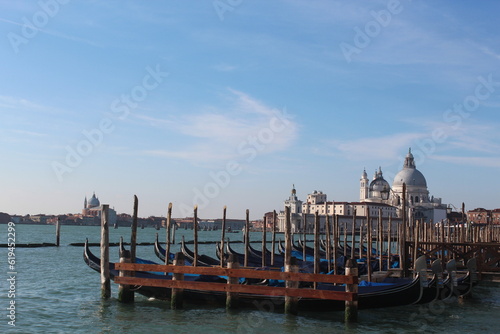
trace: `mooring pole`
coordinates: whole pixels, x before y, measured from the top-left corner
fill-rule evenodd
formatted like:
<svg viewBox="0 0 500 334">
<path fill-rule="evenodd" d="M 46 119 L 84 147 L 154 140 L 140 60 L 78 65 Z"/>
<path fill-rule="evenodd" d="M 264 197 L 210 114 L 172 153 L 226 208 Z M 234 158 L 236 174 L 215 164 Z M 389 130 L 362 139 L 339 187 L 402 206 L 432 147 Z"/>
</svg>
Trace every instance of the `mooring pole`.
<svg viewBox="0 0 500 334">
<path fill-rule="evenodd" d="M 60 245 L 60 217 L 57 217 L 56 228 L 56 246 L 59 247 Z"/>
<path fill-rule="evenodd" d="M 298 267 L 295 262 L 295 258 L 292 258 L 291 253 L 292 246 L 291 233 L 290 207 L 286 206 L 285 209 L 285 272 L 298 272 Z M 285 296 L 285 313 L 290 314 L 296 315 L 298 312 L 298 301 L 297 297 Z M 298 288 L 298 282 L 292 281 L 287 280 L 285 284 L 286 288 Z"/>
<path fill-rule="evenodd" d="M 172 288 L 171 291 L 171 308 L 174 309 L 182 309 L 183 307 L 183 289 L 176 288 Z M 185 258 L 183 253 L 179 252 L 175 254 L 175 257 L 173 265 L 176 266 L 183 266 L 185 263 Z M 184 274 L 182 273 L 174 273 L 172 279 L 173 280 L 184 280 Z"/>
<path fill-rule="evenodd" d="M 267 221 L 266 220 L 266 216 L 264 216 L 263 219 L 263 224 L 262 243 L 262 267 L 265 267 L 266 265 L 266 260 L 267 254 L 266 249 L 267 251 L 266 244 L 267 240 L 266 239 L 266 225 Z"/>
<path fill-rule="evenodd" d="M 403 183 L 402 190 L 402 227 L 403 225 L 402 234 L 402 238 L 401 242 L 402 246 L 402 250 L 400 253 L 400 259 L 403 271 L 403 277 L 408 277 L 408 272 L 409 270 L 407 260 L 407 252 L 406 241 L 407 233 L 406 235 L 407 225 L 407 214 L 406 191 L 406 183 Z"/>
<path fill-rule="evenodd" d="M 193 266 L 195 266 L 195 268 L 198 264 L 198 220 L 197 215 L 198 207 L 196 204 L 194 207 L 193 230 L 194 228 L 194 261 Z"/>
<path fill-rule="evenodd" d="M 356 219 L 356 209 L 354 206 L 353 211 L 352 227 L 351 234 L 351 247 L 352 245 L 351 252 L 351 258 L 354 259 L 355 257 L 355 248 L 356 244 L 355 239 Z"/>
<path fill-rule="evenodd" d="M 132 263 L 134 263 L 136 258 L 136 250 L 137 234 L 138 214 L 138 199 L 136 195 L 134 195 L 134 200 L 133 217 L 131 229 L 131 246 L 130 244 L 131 259 Z"/>
<path fill-rule="evenodd" d="M 171 219 L 172 207 L 172 203 L 170 202 L 168 206 L 167 218 L 166 223 L 166 243 L 165 262 L 164 260 L 165 265 L 168 265 L 169 263 L 171 240 Z"/>
<path fill-rule="evenodd" d="M 220 253 L 220 266 L 223 267 L 224 267 L 224 256 L 225 252 L 224 251 L 225 244 L 225 240 L 226 220 L 226 214 L 227 208 L 225 205 L 223 209 L 222 228 L 221 234 Z"/>
<path fill-rule="evenodd" d="M 350 323 L 357 322 L 358 318 L 358 300 L 352 301 L 345 301 L 345 322 Z M 346 275 L 351 276 L 358 277 L 358 268 L 353 259 L 348 259 L 346 264 L 345 273 Z M 358 284 L 346 284 L 345 291 L 348 292 L 358 293 Z"/>
<path fill-rule="evenodd" d="M 303 216 L 303 223 L 304 227 L 303 234 L 303 252 L 302 257 L 303 255 L 303 261 L 306 261 L 306 253 L 307 241 L 306 237 L 307 221 L 307 213 L 304 213 Z"/>
<path fill-rule="evenodd" d="M 325 210 L 326 214 L 325 229 L 325 242 L 327 247 L 326 250 L 326 254 L 328 266 L 328 272 L 332 271 L 331 270 L 332 261 L 331 256 L 331 243 L 330 228 L 330 224 L 328 212 L 329 211 Z"/>
<path fill-rule="evenodd" d="M 337 256 L 338 258 L 339 235 L 338 216 L 334 212 L 333 217 L 333 248 L 334 268 L 334 275 L 338 275 L 338 265 L 337 260 L 338 262 Z"/>
<path fill-rule="evenodd" d="M 368 209 L 367 220 L 367 263 L 366 261 L 367 269 L 367 276 L 368 282 L 371 282 L 372 272 L 371 257 L 372 259 L 372 220 L 370 216 L 369 210 Z"/>
<path fill-rule="evenodd" d="M 381 208 L 379 208 L 379 214 L 378 233 L 378 245 L 377 250 L 378 248 L 379 264 L 379 271 L 383 271 L 383 255 L 382 257 L 383 250 L 382 252 L 383 246 L 383 213 Z"/>
<path fill-rule="evenodd" d="M 120 284 L 118 290 L 118 301 L 124 303 L 133 303 L 134 301 L 134 291 L 130 289 L 130 285 Z M 128 250 L 123 250 L 123 252 L 120 246 L 120 263 L 131 263 L 130 251 Z M 128 271 L 120 270 L 119 275 L 121 277 L 129 277 L 131 276 L 130 271 Z"/>
<path fill-rule="evenodd" d="M 274 266 L 275 258 L 275 252 L 276 234 L 276 212 L 274 209 L 273 213 L 272 228 L 272 232 L 271 251 L 271 266 Z"/>
<path fill-rule="evenodd" d="M 320 270 L 320 256 L 319 241 L 320 225 L 319 212 L 317 211 L 315 212 L 314 229 L 314 274 L 319 274 Z M 317 282 L 314 282 L 313 285 L 314 289 L 318 288 L 317 287 Z"/>
<path fill-rule="evenodd" d="M 246 212 L 245 230 L 244 237 L 244 248 L 245 246 L 244 253 L 244 267 L 248 267 L 249 249 L 249 209 L 247 209 Z"/>
<path fill-rule="evenodd" d="M 110 277 L 109 264 L 109 223 L 108 219 L 109 209 L 109 205 L 105 204 L 102 205 L 101 226 L 101 238 L 100 242 L 101 258 L 101 264 L 100 268 L 101 278 L 101 298 L 107 299 L 111 297 Z"/>
<path fill-rule="evenodd" d="M 227 281 L 228 287 L 226 294 L 226 308 L 229 309 L 233 309 L 238 307 L 238 293 L 234 292 L 231 292 L 231 285 L 238 285 L 239 283 L 239 278 L 237 277 L 229 277 Z M 228 258 L 227 268 L 230 269 L 238 269 L 239 267 L 239 263 L 236 255 L 234 254 L 230 254 Z"/>
</svg>

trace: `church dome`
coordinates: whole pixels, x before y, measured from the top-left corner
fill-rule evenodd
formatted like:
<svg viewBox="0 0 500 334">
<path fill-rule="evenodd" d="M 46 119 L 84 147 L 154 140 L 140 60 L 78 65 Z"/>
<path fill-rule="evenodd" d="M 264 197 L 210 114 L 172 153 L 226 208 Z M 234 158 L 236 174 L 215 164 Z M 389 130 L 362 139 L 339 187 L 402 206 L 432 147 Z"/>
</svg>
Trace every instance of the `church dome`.
<svg viewBox="0 0 500 334">
<path fill-rule="evenodd" d="M 394 179 L 393 186 L 401 186 L 405 183 L 409 186 L 423 187 L 427 188 L 427 183 L 425 178 L 421 172 L 416 169 L 416 167 L 413 156 L 410 149 L 405 159 L 405 162 L 402 170 L 396 175 Z"/>
<path fill-rule="evenodd" d="M 370 183 L 369 188 L 369 199 L 372 200 L 377 200 L 382 199 L 382 194 L 390 189 L 390 186 L 388 182 L 384 179 L 381 168 L 379 166 L 379 170 L 375 172 L 374 178 L 373 179 Z"/>
<path fill-rule="evenodd" d="M 377 178 L 370 183 L 369 190 L 371 192 L 379 192 L 384 190 L 388 190 L 390 187 L 389 183 L 383 178 Z"/>
<path fill-rule="evenodd" d="M 90 208 L 98 207 L 100 206 L 100 202 L 96 196 L 95 197 L 95 192 L 92 197 L 88 202 L 88 203 L 87 207 Z"/>
<path fill-rule="evenodd" d="M 407 185 L 422 187 L 428 188 L 427 187 L 427 185 L 426 180 L 422 173 L 416 169 L 403 169 L 396 175 L 394 179 L 393 186 L 402 186 L 404 182 Z"/>
</svg>

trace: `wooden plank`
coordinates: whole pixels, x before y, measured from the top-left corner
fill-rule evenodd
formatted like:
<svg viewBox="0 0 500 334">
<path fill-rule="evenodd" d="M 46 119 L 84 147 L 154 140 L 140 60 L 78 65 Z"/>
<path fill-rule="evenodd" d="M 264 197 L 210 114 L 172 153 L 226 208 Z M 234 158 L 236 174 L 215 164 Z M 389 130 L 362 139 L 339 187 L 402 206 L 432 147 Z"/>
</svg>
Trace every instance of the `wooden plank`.
<svg viewBox="0 0 500 334">
<path fill-rule="evenodd" d="M 306 288 L 291 288 L 249 285 L 217 283 L 193 281 L 184 281 L 160 279 L 153 279 L 130 277 L 115 277 L 115 283 L 131 285 L 135 285 L 159 287 L 169 288 L 224 292 L 244 293 L 251 294 L 271 296 L 284 296 L 308 298 L 337 300 L 344 301 L 353 301 L 357 300 L 357 293 L 340 291 L 317 290 Z"/>
<path fill-rule="evenodd" d="M 200 267 L 184 266 L 162 265 L 149 264 L 127 263 L 115 263 L 115 269 L 120 270 L 176 273 L 204 275 L 209 275 L 235 277 L 239 277 L 263 279 L 272 279 L 298 281 L 331 283 L 350 284 L 358 284 L 358 278 L 351 276 L 302 273 L 298 273 L 274 271 L 257 270 L 249 269 L 232 269 L 216 267 Z"/>
</svg>

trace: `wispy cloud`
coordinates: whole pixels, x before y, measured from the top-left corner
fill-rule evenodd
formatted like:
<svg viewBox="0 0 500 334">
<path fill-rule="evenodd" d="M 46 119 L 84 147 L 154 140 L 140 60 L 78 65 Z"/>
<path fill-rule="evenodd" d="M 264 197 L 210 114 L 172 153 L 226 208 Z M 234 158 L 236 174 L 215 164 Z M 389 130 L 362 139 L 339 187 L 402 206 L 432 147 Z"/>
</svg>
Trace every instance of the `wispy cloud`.
<svg viewBox="0 0 500 334">
<path fill-rule="evenodd" d="M 367 137 L 350 140 L 339 140 L 335 139 L 328 142 L 327 145 L 335 155 L 341 156 L 346 159 L 359 161 L 360 160 L 390 160 L 398 158 L 401 154 L 404 151 L 417 140 L 423 138 L 425 134 L 416 132 L 414 133 L 397 133 L 390 135 L 378 137 Z"/>
<path fill-rule="evenodd" d="M 237 69 L 237 66 L 228 64 L 226 63 L 221 63 L 214 65 L 213 68 L 218 71 L 223 72 L 231 72 Z"/>
<path fill-rule="evenodd" d="M 285 149 L 297 138 L 298 125 L 284 112 L 273 108 L 242 92 L 228 88 L 228 94 L 224 97 L 229 101 L 229 105 L 223 108 L 207 107 L 201 112 L 188 115 L 174 121 L 170 120 L 163 120 L 162 124 L 170 130 L 175 131 L 181 136 L 176 142 L 177 151 L 166 148 L 162 148 L 147 150 L 142 153 L 149 155 L 183 159 L 198 162 L 209 162 L 219 160 L 234 159 L 241 155 L 244 149 L 251 149 L 260 154 L 268 154 Z"/>
<path fill-rule="evenodd" d="M 67 111 L 55 108 L 51 106 L 41 104 L 37 102 L 23 98 L 11 96 L 0 95 L 0 108 L 10 110 L 20 111 L 27 112 L 44 113 L 49 114 L 55 114 L 68 113 Z"/>
<path fill-rule="evenodd" d="M 442 161 L 447 163 L 451 163 L 459 165 L 468 165 L 482 167 L 500 167 L 500 157 L 466 157 L 462 156 L 440 155 L 434 155 L 431 159 Z"/>
</svg>

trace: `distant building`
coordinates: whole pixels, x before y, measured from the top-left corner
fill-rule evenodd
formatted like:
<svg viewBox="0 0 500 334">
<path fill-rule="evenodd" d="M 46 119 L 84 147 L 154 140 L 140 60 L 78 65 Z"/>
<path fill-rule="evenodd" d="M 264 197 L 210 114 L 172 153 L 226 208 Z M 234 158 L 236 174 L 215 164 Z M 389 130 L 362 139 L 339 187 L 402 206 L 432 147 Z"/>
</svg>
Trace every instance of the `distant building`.
<svg viewBox="0 0 500 334">
<path fill-rule="evenodd" d="M 468 211 L 467 214 L 468 221 L 469 221 L 475 224 L 489 224 L 500 225 L 500 209 L 489 210 L 482 208 L 476 208 L 476 209 Z"/>
<path fill-rule="evenodd" d="M 421 219 L 428 222 L 432 221 L 436 222 L 447 218 L 447 206 L 442 203 L 441 198 L 430 196 L 426 179 L 422 173 L 417 169 L 413 155 L 410 148 L 404 162 L 403 167 L 395 176 L 391 188 L 388 182 L 384 179 L 382 171 L 380 167 L 373 177 L 372 182 L 368 180 L 365 169 L 360 180 L 360 202 L 379 203 L 384 203 L 402 209 L 403 184 L 406 184 L 406 198 L 409 214 L 417 219 Z"/>
<path fill-rule="evenodd" d="M 83 225 L 99 225 L 100 223 L 103 208 L 98 198 L 93 192 L 93 196 L 87 201 L 87 197 L 85 197 L 84 202 L 84 206 L 82 210 L 82 217 Z M 109 207 L 108 214 L 108 223 L 113 226 L 117 220 L 117 215 L 115 210 Z"/>
<path fill-rule="evenodd" d="M 311 226 L 314 222 L 314 216 L 317 211 L 319 216 L 321 232 L 325 230 L 326 216 L 338 215 L 339 223 L 349 225 L 354 216 L 361 217 L 356 219 L 356 226 L 360 226 L 364 218 L 368 216 L 375 218 L 382 214 L 382 218 L 388 221 L 388 217 L 398 220 L 402 218 L 403 198 L 403 184 L 406 184 L 406 206 L 408 219 L 416 219 L 428 222 L 436 222 L 447 218 L 447 206 L 441 202 L 441 198 L 430 196 L 425 177 L 416 167 L 415 161 L 410 149 L 406 155 L 402 170 L 397 173 L 391 186 L 384 178 L 380 167 L 375 173 L 371 182 L 367 176 L 366 170 L 363 171 L 360 181 L 360 202 L 340 202 L 328 201 L 325 193 L 316 190 L 307 196 L 307 200 L 303 202 L 297 198 L 295 186 L 293 186 L 290 197 L 284 201 L 284 206 L 290 208 L 292 233 L 304 230 L 312 231 Z M 278 214 L 278 225 L 280 231 L 284 231 L 285 219 L 284 210 Z"/>
</svg>

